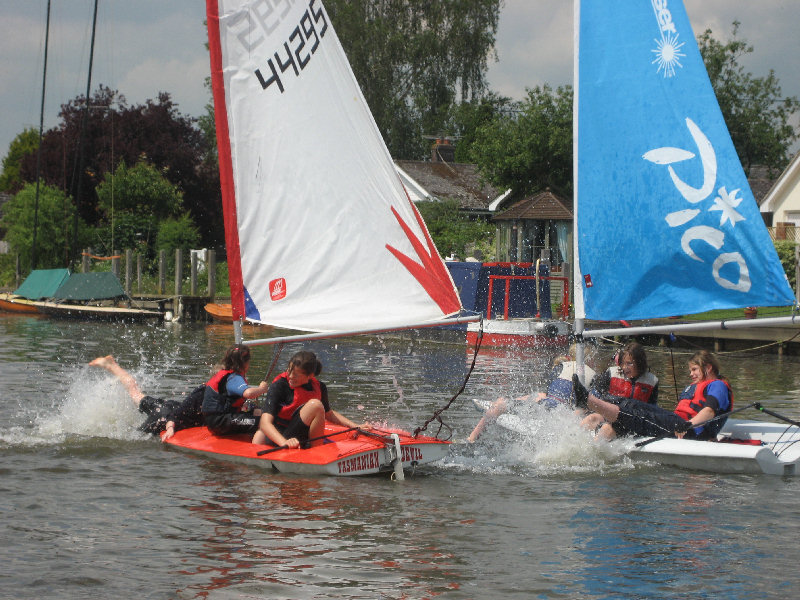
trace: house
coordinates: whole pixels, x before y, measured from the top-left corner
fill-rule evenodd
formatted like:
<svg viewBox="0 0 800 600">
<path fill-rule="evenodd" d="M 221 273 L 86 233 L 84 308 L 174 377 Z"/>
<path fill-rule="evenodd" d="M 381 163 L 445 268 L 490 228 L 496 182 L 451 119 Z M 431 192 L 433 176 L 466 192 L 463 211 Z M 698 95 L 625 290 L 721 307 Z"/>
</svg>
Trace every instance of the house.
<svg viewBox="0 0 800 600">
<path fill-rule="evenodd" d="M 788 239 L 796 241 L 800 241 L 798 234 L 800 227 L 800 153 L 798 153 L 776 181 L 760 204 L 760 209 L 766 223 L 771 229 L 771 233 L 775 239 Z"/>
<path fill-rule="evenodd" d="M 491 206 L 509 194 L 510 190 L 502 191 L 489 184 L 482 181 L 475 164 L 454 163 L 454 147 L 447 139 L 438 139 L 432 146 L 431 161 L 395 160 L 395 166 L 413 202 L 424 201 L 437 201 L 447 199 L 454 199 L 458 201 L 461 212 L 473 217 L 490 218 L 493 213 Z"/>
<path fill-rule="evenodd" d="M 497 260 L 508 262 L 534 262 L 538 259 L 545 259 L 552 265 L 559 265 L 570 260 L 571 237 L 573 214 L 568 200 L 559 197 L 548 189 L 521 199 L 492 219 L 497 225 L 497 233 L 496 244 Z"/>
</svg>

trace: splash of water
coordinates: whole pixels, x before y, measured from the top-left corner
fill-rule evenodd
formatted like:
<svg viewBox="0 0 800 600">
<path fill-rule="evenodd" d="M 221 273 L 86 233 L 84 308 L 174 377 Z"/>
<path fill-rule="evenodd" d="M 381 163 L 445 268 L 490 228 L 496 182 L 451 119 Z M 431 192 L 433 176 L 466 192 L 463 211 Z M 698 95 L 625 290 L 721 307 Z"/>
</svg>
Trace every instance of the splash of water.
<svg viewBox="0 0 800 600">
<path fill-rule="evenodd" d="M 561 473 L 605 472 L 632 469 L 632 463 L 626 456 L 627 445 L 622 439 L 609 442 L 595 438 L 592 433 L 580 427 L 580 417 L 564 406 L 550 411 L 538 404 L 531 402 L 519 405 L 498 419 L 497 423 L 489 427 L 475 444 L 460 447 L 456 449 L 450 466 L 456 466 L 477 472 L 517 474 L 538 476 Z"/>
</svg>

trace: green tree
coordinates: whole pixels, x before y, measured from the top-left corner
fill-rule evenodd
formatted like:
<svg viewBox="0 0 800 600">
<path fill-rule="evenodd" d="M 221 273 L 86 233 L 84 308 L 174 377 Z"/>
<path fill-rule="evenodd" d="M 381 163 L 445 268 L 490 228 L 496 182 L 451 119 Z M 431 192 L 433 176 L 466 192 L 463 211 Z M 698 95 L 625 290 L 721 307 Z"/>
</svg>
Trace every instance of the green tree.
<svg viewBox="0 0 800 600">
<path fill-rule="evenodd" d="M 461 257 L 465 257 L 474 249 L 478 249 L 486 255 L 492 253 L 492 244 L 494 237 L 494 227 L 482 220 L 472 220 L 459 211 L 459 203 L 455 200 L 446 200 L 442 201 L 424 201 L 415 203 L 425 221 L 429 232 L 440 254 L 444 256 L 455 254 Z"/>
<path fill-rule="evenodd" d="M 62 267 L 68 264 L 69 242 L 75 209 L 71 200 L 60 190 L 51 186 L 41 185 L 39 192 L 37 228 L 37 268 L 53 268 Z M 28 183 L 3 207 L 3 217 L 0 224 L 6 231 L 5 238 L 13 252 L 20 254 L 20 261 L 23 272 L 30 271 L 31 248 L 33 237 L 36 189 L 35 183 Z M 79 238 L 85 240 L 86 231 L 83 222 L 79 220 Z"/>
<path fill-rule="evenodd" d="M 516 192 L 527 193 L 548 188 L 563 196 L 572 196 L 572 103 L 573 95 L 571 86 L 563 86 L 554 90 L 548 85 L 527 90 L 527 97 L 522 101 L 514 104 L 511 110 L 499 113 L 492 119 L 477 129 L 474 141 L 467 151 L 467 158 L 476 163 L 482 176 L 495 185 L 502 188 L 513 188 Z"/>
<path fill-rule="evenodd" d="M 183 206 L 183 195 L 177 186 L 170 182 L 165 175 L 145 160 L 140 160 L 130 169 L 124 161 L 119 163 L 113 174 L 106 173 L 104 179 L 96 188 L 99 208 L 107 218 L 116 211 L 147 212 L 155 218 L 160 219 L 179 214 Z"/>
<path fill-rule="evenodd" d="M 96 186 L 98 207 L 102 215 L 101 223 L 94 230 L 92 245 L 103 247 L 106 254 L 125 249 L 135 249 L 150 259 L 155 256 L 156 238 L 161 224 L 172 218 L 178 217 L 192 219 L 187 215 L 183 215 L 183 195 L 179 188 L 168 180 L 165 175 L 145 160 L 141 160 L 130 168 L 122 160 L 113 173 L 106 173 L 104 179 Z M 192 222 L 193 232 L 198 230 Z"/>
<path fill-rule="evenodd" d="M 21 164 L 25 157 L 35 154 L 39 145 L 39 136 L 37 131 L 33 128 L 28 128 L 16 136 L 9 146 L 9 150 L 2 163 L 2 172 L 0 175 L 0 191 L 8 193 L 14 193 L 20 189 L 25 183 L 20 174 Z"/>
<path fill-rule="evenodd" d="M 186 213 L 177 217 L 171 217 L 164 220 L 159 225 L 156 243 L 157 250 L 168 250 L 198 248 L 200 243 L 200 235 L 189 214 Z"/>
<path fill-rule="evenodd" d="M 753 52 L 753 48 L 743 39 L 738 38 L 739 22 L 734 20 L 731 39 L 722 42 L 715 39 L 710 28 L 698 37 L 698 43 L 707 70 L 736 150 L 747 174 L 754 165 L 762 165 L 778 170 L 785 167 L 789 159 L 789 149 L 798 136 L 790 122 L 792 117 L 800 108 L 797 98 L 791 97 L 783 98 L 778 78 L 771 69 L 766 77 L 756 77 L 741 66 L 738 61 L 745 55 Z"/>
<path fill-rule="evenodd" d="M 442 130 L 454 103 L 480 98 L 487 88 L 485 77 L 489 59 L 493 54 L 501 0 L 462 0 L 446 2 L 422 2 L 411 0 L 328 0 L 326 7 L 368 104 L 391 153 L 396 158 L 418 159 L 426 156 L 428 149 L 422 134 L 436 134 Z"/>
<path fill-rule="evenodd" d="M 459 141 L 456 145 L 456 162 L 472 162 L 472 149 L 476 142 L 479 128 L 510 111 L 514 105 L 509 98 L 500 96 L 491 91 L 482 98 L 457 104 L 452 107 L 448 121 L 443 129 L 454 136 Z"/>
</svg>

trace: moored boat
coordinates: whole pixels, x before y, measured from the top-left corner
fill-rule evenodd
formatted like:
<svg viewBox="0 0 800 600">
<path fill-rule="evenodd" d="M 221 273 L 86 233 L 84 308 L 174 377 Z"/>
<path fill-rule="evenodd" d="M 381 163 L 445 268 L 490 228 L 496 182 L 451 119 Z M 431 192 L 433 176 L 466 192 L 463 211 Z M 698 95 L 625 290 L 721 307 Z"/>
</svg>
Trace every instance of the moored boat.
<svg viewBox="0 0 800 600">
<path fill-rule="evenodd" d="M 206 303 L 203 309 L 211 316 L 213 320 L 226 323 L 232 323 L 233 319 L 232 314 L 232 307 L 230 303 Z"/>
<path fill-rule="evenodd" d="M 304 449 L 281 449 L 251 443 L 249 434 L 229 436 L 215 436 L 205 427 L 191 428 L 179 431 L 164 443 L 191 452 L 275 470 L 279 472 L 310 475 L 355 476 L 391 473 L 402 477 L 402 471 L 439 460 L 448 454 L 449 444 L 438 439 L 425 436 L 414 437 L 409 433 L 395 429 L 383 429 L 370 431 L 354 430 L 326 422 L 324 444 Z"/>
<path fill-rule="evenodd" d="M 40 313 L 37 307 L 38 302 L 21 297 L 14 294 L 2 293 L 0 296 L 0 311 L 15 313 L 21 313 L 29 315 L 34 314 L 40 314 Z"/>
</svg>

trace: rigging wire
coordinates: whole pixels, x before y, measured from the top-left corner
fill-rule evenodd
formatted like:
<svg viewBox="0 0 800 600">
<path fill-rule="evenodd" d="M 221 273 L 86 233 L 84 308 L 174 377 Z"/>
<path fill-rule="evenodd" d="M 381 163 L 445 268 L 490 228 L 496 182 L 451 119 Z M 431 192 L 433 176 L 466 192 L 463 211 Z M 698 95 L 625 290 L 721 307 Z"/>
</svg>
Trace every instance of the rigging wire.
<svg viewBox="0 0 800 600">
<path fill-rule="evenodd" d="M 443 427 L 447 428 L 450 434 L 447 439 L 449 440 L 452 435 L 452 429 L 442 421 L 441 414 L 447 410 L 456 399 L 464 390 L 476 363 L 477 356 L 482 342 L 484 320 L 481 318 L 473 355 L 472 361 L 469 369 L 460 388 L 442 408 L 436 410 L 430 418 L 421 426 L 415 429 L 412 436 L 416 438 L 421 432 L 426 430 L 429 424 L 435 420 L 439 422 L 439 427 L 434 437 L 438 438 Z"/>
</svg>

